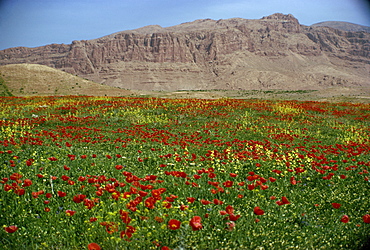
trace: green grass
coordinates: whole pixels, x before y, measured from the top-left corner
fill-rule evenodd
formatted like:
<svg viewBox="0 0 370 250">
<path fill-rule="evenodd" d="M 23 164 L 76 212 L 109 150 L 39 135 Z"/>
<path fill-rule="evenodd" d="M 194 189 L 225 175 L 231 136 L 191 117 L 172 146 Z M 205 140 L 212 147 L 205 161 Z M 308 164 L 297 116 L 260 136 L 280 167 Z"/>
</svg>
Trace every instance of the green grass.
<svg viewBox="0 0 370 250">
<path fill-rule="evenodd" d="M 370 162 L 369 124 L 370 104 L 285 101 L 220 99 L 216 100 L 97 97 L 62 97 L 2 97 L 0 104 L 0 225 L 0 243 L 3 249 L 87 249 L 88 244 L 93 242 L 105 249 L 208 249 L 360 249 L 369 237 L 370 225 L 364 217 L 370 213 L 370 202 L 368 198 Z M 202 229 L 194 231 L 189 221 L 196 216 L 200 216 Z M 179 229 L 171 230 L 168 224 L 172 219 L 181 222 Z M 19 229 L 12 233 L 6 232 L 12 224 Z M 263 215 L 255 214 L 256 206 L 264 211 Z M 340 221 L 345 215 L 349 217 L 348 223 Z M 287 197 L 288 204 L 279 204 L 283 199 Z M 333 203 L 339 203 L 341 208 L 334 208 Z M 75 211 L 72 217 L 67 211 Z M 59 196 L 60 192 L 66 193 L 64 197 Z"/>
</svg>

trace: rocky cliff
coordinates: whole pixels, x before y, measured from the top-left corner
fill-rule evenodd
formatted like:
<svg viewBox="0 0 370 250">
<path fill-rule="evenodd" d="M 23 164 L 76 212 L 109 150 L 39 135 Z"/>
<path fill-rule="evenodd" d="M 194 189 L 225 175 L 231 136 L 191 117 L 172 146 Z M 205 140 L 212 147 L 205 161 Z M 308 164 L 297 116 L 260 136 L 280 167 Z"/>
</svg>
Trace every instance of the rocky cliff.
<svg viewBox="0 0 370 250">
<path fill-rule="evenodd" d="M 300 25 L 297 19 L 290 15 L 274 14 L 258 20 L 235 18 L 217 21 L 209 19 L 195 21 L 165 28 L 155 25 L 133 30 L 120 32 L 97 39 L 91 40 L 73 41 L 71 45 L 55 44 L 34 48 L 17 47 L 0 51 L 0 65 L 19 63 L 29 63 L 47 65 L 107 85 L 129 89 L 153 90 L 236 89 L 317 89 L 335 85 L 348 86 L 370 86 L 370 34 L 365 32 L 351 32 L 325 27 L 311 27 Z"/>
</svg>

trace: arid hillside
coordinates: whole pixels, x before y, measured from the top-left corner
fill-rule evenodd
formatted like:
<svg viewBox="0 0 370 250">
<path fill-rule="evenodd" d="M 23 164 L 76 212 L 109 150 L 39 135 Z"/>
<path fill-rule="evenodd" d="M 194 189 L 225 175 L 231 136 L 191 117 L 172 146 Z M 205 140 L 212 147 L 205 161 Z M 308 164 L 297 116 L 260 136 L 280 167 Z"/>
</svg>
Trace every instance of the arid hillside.
<svg viewBox="0 0 370 250">
<path fill-rule="evenodd" d="M 125 90 L 99 84 L 70 74 L 47 66 L 34 64 L 11 64 L 11 65 L 0 66 L 0 77 L 2 80 L 0 86 L 0 96 L 30 96 L 35 95 L 39 96 L 50 95 L 74 95 L 111 96 L 130 95 L 132 92 Z"/>
<path fill-rule="evenodd" d="M 319 90 L 335 87 L 348 88 L 367 88 L 370 84 L 370 33 L 346 31 L 327 27 L 300 25 L 298 20 L 292 15 L 275 14 L 256 20 L 236 18 L 221 20 L 204 19 L 165 28 L 155 25 L 134 30 L 124 31 L 93 40 L 74 41 L 70 44 L 55 44 L 34 48 L 17 47 L 0 51 L 0 65 L 25 63 L 40 64 L 55 68 L 106 85 L 124 89 L 148 91 L 213 90 Z"/>
</svg>

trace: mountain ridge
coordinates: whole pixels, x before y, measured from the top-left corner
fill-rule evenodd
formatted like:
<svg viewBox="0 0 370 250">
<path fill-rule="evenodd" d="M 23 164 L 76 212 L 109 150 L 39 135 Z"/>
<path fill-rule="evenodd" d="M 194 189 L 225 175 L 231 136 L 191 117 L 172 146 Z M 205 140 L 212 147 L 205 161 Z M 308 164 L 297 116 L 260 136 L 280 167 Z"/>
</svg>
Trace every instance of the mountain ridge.
<svg viewBox="0 0 370 250">
<path fill-rule="evenodd" d="M 321 22 L 310 25 L 313 27 L 328 27 L 344 31 L 360 32 L 364 31 L 365 32 L 370 33 L 370 27 L 353 23 L 340 21 L 323 21 L 325 22 Z"/>
<path fill-rule="evenodd" d="M 370 77 L 370 33 L 345 31 L 326 27 L 320 27 L 300 25 L 298 20 L 293 15 L 277 13 L 260 19 L 248 19 L 236 18 L 215 20 L 209 19 L 201 19 L 165 28 L 156 25 L 146 26 L 138 29 L 118 32 L 92 40 L 73 41 L 70 45 L 54 44 L 33 48 L 17 47 L 0 51 L 0 65 L 19 63 L 35 63 L 57 68 L 102 84 L 127 89 L 169 91 L 184 90 L 232 89 L 321 89 L 337 85 L 347 87 L 368 86 Z"/>
</svg>

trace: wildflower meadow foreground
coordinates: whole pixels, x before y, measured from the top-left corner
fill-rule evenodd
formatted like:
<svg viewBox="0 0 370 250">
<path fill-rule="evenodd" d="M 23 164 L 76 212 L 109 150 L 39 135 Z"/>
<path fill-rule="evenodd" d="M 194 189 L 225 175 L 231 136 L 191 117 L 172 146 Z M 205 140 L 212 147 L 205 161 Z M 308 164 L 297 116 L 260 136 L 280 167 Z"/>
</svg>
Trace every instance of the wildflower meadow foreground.
<svg viewBox="0 0 370 250">
<path fill-rule="evenodd" d="M 370 104 L 219 99 L 212 100 L 99 97 L 1 97 L 0 107 L 0 249 L 235 249 L 360 249 L 370 237 L 370 125 Z"/>
</svg>

